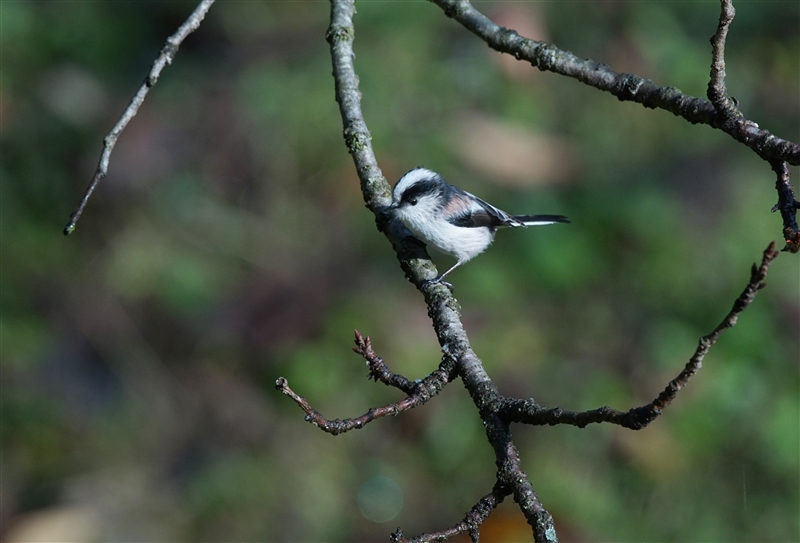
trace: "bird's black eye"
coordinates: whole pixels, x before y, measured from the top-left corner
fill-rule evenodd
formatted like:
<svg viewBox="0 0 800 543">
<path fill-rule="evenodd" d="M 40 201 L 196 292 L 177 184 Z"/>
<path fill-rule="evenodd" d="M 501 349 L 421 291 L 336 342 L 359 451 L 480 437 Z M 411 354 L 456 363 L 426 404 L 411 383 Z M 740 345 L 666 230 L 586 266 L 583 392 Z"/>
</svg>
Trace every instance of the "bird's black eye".
<svg viewBox="0 0 800 543">
<path fill-rule="evenodd" d="M 413 197 L 409 199 L 409 204 L 413 206 L 417 205 L 418 201 L 419 200 L 415 197 Z"/>
</svg>

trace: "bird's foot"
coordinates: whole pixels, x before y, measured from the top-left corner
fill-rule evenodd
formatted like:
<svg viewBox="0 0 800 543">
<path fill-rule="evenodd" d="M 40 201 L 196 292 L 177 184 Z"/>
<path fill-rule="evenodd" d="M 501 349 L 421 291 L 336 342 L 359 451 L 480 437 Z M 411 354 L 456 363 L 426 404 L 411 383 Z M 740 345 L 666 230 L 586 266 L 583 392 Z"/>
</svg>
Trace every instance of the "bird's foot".
<svg viewBox="0 0 800 543">
<path fill-rule="evenodd" d="M 423 290 L 435 284 L 441 284 L 447 287 L 452 294 L 454 291 L 453 285 L 448 282 L 444 281 L 441 277 L 436 277 L 438 278 L 428 280 L 424 282 L 421 286 Z"/>
</svg>

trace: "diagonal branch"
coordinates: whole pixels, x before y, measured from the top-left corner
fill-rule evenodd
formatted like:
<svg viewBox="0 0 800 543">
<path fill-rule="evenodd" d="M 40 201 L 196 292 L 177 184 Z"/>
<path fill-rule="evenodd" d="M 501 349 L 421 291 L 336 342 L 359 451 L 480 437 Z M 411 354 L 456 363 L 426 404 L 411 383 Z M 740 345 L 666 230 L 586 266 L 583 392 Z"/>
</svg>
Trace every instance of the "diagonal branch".
<svg viewBox="0 0 800 543">
<path fill-rule="evenodd" d="M 158 56 L 153 63 L 151 70 L 112 130 L 104 139 L 103 148 L 97 169 L 78 206 L 70 216 L 69 221 L 63 231 L 64 235 L 68 235 L 73 232 L 92 194 L 100 181 L 106 177 L 109 165 L 110 156 L 120 135 L 130 121 L 137 113 L 150 89 L 155 85 L 162 71 L 166 65 L 171 64 L 181 44 L 187 36 L 197 29 L 215 0 L 202 0 L 195 9 L 177 31 L 167 39 Z"/>
<path fill-rule="evenodd" d="M 729 119 L 719 113 L 712 102 L 685 94 L 673 87 L 662 87 L 650 80 L 633 74 L 617 72 L 607 65 L 588 59 L 583 59 L 550 43 L 522 37 L 514 30 L 500 27 L 472 6 L 468 0 L 430 0 L 442 8 L 447 16 L 454 19 L 497 51 L 515 56 L 519 60 L 524 60 L 543 71 L 549 71 L 573 78 L 587 85 L 612 94 L 622 101 L 638 102 L 646 107 L 666 110 L 694 124 L 705 124 L 724 131 L 738 141 L 749 147 L 765 160 L 784 160 L 793 165 L 800 165 L 800 145 L 777 137 L 753 122 L 743 118 Z M 728 23 L 723 23 L 726 31 Z"/>
<path fill-rule="evenodd" d="M 456 377 L 456 360 L 446 354 L 437 369 L 423 379 L 414 383 L 413 392 L 401 401 L 375 408 L 371 408 L 364 414 L 356 418 L 328 420 L 310 406 L 306 399 L 298 395 L 289 387 L 288 382 L 284 377 L 279 377 L 276 381 L 276 389 L 288 396 L 300 406 L 306 414 L 305 420 L 310 422 L 324 431 L 333 435 L 338 435 L 354 429 L 360 429 L 373 420 L 387 416 L 393 416 L 405 411 L 424 404 L 439 393 L 450 382 Z"/>
<path fill-rule="evenodd" d="M 735 15 L 735 11 L 731 0 L 721 0 L 721 12 L 717 31 L 711 39 L 712 49 L 712 60 L 709 84 L 707 94 L 709 99 L 721 116 L 727 120 L 737 117 L 742 117 L 734 100 L 728 96 L 725 81 L 726 76 L 724 54 L 728 29 Z"/>
<path fill-rule="evenodd" d="M 702 366 L 703 359 L 724 331 L 736 325 L 739 316 L 753 301 L 758 291 L 764 287 L 769 266 L 778 255 L 773 242 L 765 249 L 760 266 L 753 265 L 750 279 L 744 290 L 734 303 L 731 310 L 714 330 L 701 338 L 694 353 L 680 374 L 650 403 L 625 412 L 612 409 L 607 406 L 583 412 L 574 412 L 559 408 L 547 409 L 530 400 L 508 399 L 504 403 L 499 414 L 510 422 L 519 422 L 532 425 L 545 425 L 568 424 L 584 428 L 587 424 L 607 422 L 636 430 L 646 427 L 668 407 L 679 392 Z"/>
<path fill-rule="evenodd" d="M 504 499 L 510 493 L 496 484 L 492 492 L 484 497 L 468 512 L 463 520 L 452 528 L 432 533 L 425 533 L 407 540 L 404 536 L 403 531 L 399 528 L 389 537 L 393 543 L 428 543 L 436 541 L 443 541 L 451 537 L 464 533 L 468 533 L 473 543 L 477 543 L 479 539 L 479 528 L 489 515 Z"/>
</svg>

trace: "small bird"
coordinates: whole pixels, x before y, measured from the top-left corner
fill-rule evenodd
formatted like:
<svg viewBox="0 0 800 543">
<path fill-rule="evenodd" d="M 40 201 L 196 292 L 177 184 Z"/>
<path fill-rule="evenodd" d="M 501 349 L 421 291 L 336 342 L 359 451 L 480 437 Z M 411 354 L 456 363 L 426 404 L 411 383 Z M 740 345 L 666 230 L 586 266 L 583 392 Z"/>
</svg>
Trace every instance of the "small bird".
<svg viewBox="0 0 800 543">
<path fill-rule="evenodd" d="M 399 179 L 393 190 L 393 202 L 387 209 L 403 222 L 408 229 L 424 242 L 442 252 L 458 258 L 456 264 L 434 279 L 426 281 L 425 285 L 443 282 L 444 278 L 457 267 L 467 262 L 482 252 L 492 243 L 496 230 L 501 227 L 521 227 L 571 222 L 567 217 L 560 215 L 510 215 L 475 196 L 444 181 L 440 174 L 425 168 L 419 167 L 409 171 Z M 451 290 L 452 286 L 444 282 Z"/>
</svg>

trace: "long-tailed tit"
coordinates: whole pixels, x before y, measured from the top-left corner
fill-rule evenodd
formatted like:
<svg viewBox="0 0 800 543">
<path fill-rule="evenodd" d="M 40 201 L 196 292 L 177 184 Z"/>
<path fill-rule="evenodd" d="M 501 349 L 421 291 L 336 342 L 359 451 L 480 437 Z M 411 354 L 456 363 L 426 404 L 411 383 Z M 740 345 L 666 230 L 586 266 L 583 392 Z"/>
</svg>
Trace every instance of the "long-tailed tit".
<svg viewBox="0 0 800 543">
<path fill-rule="evenodd" d="M 442 282 L 446 275 L 484 251 L 492 242 L 497 229 L 503 227 L 520 227 L 570 222 L 567 217 L 560 215 L 510 215 L 475 196 L 446 182 L 436 172 L 420 167 L 410 171 L 400 178 L 393 190 L 393 204 L 386 210 L 394 213 L 418 238 L 442 252 L 457 257 L 457 264 L 426 284 Z"/>
</svg>

